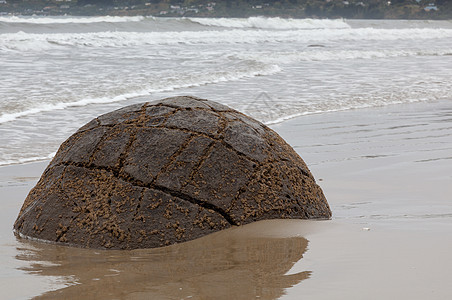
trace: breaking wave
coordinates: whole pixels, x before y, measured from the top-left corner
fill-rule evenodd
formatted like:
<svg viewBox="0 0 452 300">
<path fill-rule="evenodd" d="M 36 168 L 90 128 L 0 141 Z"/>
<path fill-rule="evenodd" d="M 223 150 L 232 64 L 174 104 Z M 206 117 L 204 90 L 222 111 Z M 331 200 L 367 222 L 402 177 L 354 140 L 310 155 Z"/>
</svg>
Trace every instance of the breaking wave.
<svg viewBox="0 0 452 300">
<path fill-rule="evenodd" d="M 305 43 L 324 43 L 338 41 L 382 41 L 405 40 L 422 40 L 452 38 L 452 29 L 413 28 L 409 29 L 383 29 L 362 28 L 358 29 L 328 30 L 317 29 L 313 30 L 265 31 L 252 31 L 240 29 L 234 29 L 226 31 L 193 31 L 171 32 L 116 32 L 112 31 L 85 33 L 63 33 L 37 34 L 21 32 L 0 34 L 0 51 L 8 51 L 12 50 L 23 51 L 38 51 L 61 46 L 90 47 L 123 47 L 149 45 L 194 44 L 246 44 L 298 42 Z"/>
<path fill-rule="evenodd" d="M 284 29 L 282 30 L 294 29 L 341 29 L 350 27 L 343 19 L 287 19 L 276 17 L 271 18 L 265 17 L 233 18 L 172 18 L 174 19 L 137 16 L 110 16 L 88 17 L 46 17 L 0 16 L 0 22 L 9 23 L 34 24 L 79 24 L 102 23 L 110 23 L 143 22 L 141 21 L 152 20 L 158 22 L 166 22 L 170 21 L 175 23 L 179 23 L 183 26 L 187 26 L 186 20 L 200 25 L 212 27 L 237 28 Z"/>
<path fill-rule="evenodd" d="M 188 18 L 192 21 L 206 26 L 210 26 L 232 28 L 247 28 L 270 29 L 280 29 L 284 30 L 295 29 L 346 29 L 351 27 L 342 19 L 287 19 L 276 17 L 271 18 L 263 17 L 250 17 L 246 19 L 238 18 Z"/>
<path fill-rule="evenodd" d="M 250 54 L 235 54 L 234 56 L 239 59 L 245 59 L 259 61 L 264 63 L 283 64 L 287 64 L 305 61 L 320 61 L 343 60 L 368 59 L 389 58 L 395 57 L 436 56 L 448 56 L 452 55 L 452 49 L 439 49 L 435 50 L 358 50 L 323 50 L 309 51 L 287 52 L 269 53 L 265 52 Z"/>
<path fill-rule="evenodd" d="M 276 74 L 282 70 L 276 65 L 255 64 L 246 66 L 241 69 L 228 71 L 218 71 L 196 76 L 192 75 L 180 76 L 176 79 L 169 78 L 154 86 L 150 86 L 141 90 L 129 92 L 114 96 L 101 97 L 95 98 L 73 99 L 66 102 L 42 103 L 33 102 L 34 107 L 25 107 L 19 110 L 16 108 L 9 110 L 5 107 L 0 106 L 0 124 L 12 121 L 25 116 L 36 114 L 43 112 L 66 109 L 72 107 L 77 107 L 95 104 L 109 103 L 123 101 L 133 98 L 149 95 L 153 93 L 173 91 L 173 90 L 204 85 L 238 80 L 258 76 L 262 76 Z"/>
</svg>

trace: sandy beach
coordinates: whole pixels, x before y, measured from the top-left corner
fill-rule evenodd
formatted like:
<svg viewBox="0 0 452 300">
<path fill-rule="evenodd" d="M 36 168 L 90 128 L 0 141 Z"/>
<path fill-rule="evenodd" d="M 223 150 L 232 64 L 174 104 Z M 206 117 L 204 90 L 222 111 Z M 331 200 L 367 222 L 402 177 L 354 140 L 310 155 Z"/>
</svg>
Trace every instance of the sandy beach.
<svg viewBox="0 0 452 300">
<path fill-rule="evenodd" d="M 0 167 L 0 196 L 2 207 L 0 214 L 0 288 L 4 299 L 173 299 L 449 299 L 451 293 L 452 261 L 449 256 L 452 245 L 452 100 L 434 101 L 302 116 L 272 126 L 304 159 L 324 192 L 333 212 L 332 221 L 275 220 L 259 222 L 210 235 L 187 243 L 153 250 L 105 251 L 71 248 L 16 239 L 12 232 L 12 225 L 27 194 L 38 180 L 48 161 Z"/>
</svg>

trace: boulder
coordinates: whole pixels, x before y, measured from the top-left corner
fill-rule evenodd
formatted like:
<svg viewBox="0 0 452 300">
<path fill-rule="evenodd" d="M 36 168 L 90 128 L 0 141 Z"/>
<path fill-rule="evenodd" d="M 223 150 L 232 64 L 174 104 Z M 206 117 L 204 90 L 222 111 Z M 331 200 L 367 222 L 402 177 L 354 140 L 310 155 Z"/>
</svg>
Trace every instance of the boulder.
<svg viewBox="0 0 452 300">
<path fill-rule="evenodd" d="M 322 191 L 302 159 L 280 136 L 263 124 L 235 110 L 212 101 L 190 97 L 175 97 L 157 101 L 133 105 L 102 115 L 83 126 L 63 143 L 38 182 L 28 195 L 14 225 L 15 235 L 75 246 L 93 248 L 124 249 L 151 248 L 165 246 L 194 239 L 229 227 L 266 219 L 288 218 L 307 219 L 317 218 L 326 219 L 331 217 L 330 209 Z"/>
</svg>

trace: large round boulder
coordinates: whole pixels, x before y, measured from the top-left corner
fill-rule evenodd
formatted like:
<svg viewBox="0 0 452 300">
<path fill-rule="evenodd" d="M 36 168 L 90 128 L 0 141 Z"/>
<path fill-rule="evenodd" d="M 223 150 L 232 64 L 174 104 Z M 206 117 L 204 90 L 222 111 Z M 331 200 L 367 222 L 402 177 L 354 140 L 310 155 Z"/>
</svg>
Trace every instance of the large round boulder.
<svg viewBox="0 0 452 300">
<path fill-rule="evenodd" d="M 321 189 L 299 155 L 276 133 L 261 123 L 239 112 L 215 102 L 191 97 L 175 97 L 158 101 L 132 105 L 100 116 L 82 127 L 64 142 L 36 185 L 29 193 L 14 225 L 15 233 L 20 236 L 82 247 L 121 249 L 153 248 L 191 240 L 236 225 L 246 224 L 257 220 L 283 218 L 330 218 L 331 212 Z"/>
</svg>

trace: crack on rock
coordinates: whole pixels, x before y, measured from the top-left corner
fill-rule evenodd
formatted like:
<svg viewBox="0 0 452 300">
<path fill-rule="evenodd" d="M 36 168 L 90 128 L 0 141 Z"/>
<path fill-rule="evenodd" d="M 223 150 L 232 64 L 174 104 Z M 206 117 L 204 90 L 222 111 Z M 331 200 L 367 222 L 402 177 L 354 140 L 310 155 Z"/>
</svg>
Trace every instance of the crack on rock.
<svg viewBox="0 0 452 300">
<path fill-rule="evenodd" d="M 230 208 L 228 208 L 228 210 L 236 204 L 239 198 L 243 193 L 247 191 L 249 185 L 258 177 L 259 173 L 259 172 L 264 165 L 267 164 L 272 163 L 269 161 L 264 161 L 266 162 L 258 163 L 257 163 L 255 169 L 254 167 L 253 173 L 249 178 L 249 180 L 238 190 L 236 195 L 231 201 Z"/>
<path fill-rule="evenodd" d="M 167 163 L 161 168 L 159 172 L 154 178 L 151 183 L 153 184 L 157 181 L 158 177 L 167 171 L 169 167 L 173 164 L 182 153 L 185 149 L 186 150 L 190 143 L 194 140 L 196 136 L 192 134 L 181 144 L 181 145 L 177 151 L 172 155 L 169 158 Z"/>
<path fill-rule="evenodd" d="M 161 106 L 175 108 L 175 110 L 161 116 L 166 118 L 162 123 L 156 126 L 145 126 L 146 121 L 142 121 L 137 124 L 136 121 L 127 121 L 120 124 L 127 125 L 133 125 L 132 128 L 131 138 L 120 156 L 119 163 L 119 168 L 123 167 L 124 160 L 131 146 L 135 140 L 139 128 L 163 128 L 171 130 L 175 130 L 190 134 L 192 135 L 184 145 L 187 146 L 193 138 L 201 136 L 212 139 L 221 143 L 230 150 L 234 152 L 239 156 L 256 163 L 260 163 L 257 160 L 238 150 L 224 140 L 223 134 L 228 124 L 227 118 L 223 115 L 221 111 L 216 111 L 219 115 L 219 128 L 216 134 L 210 134 L 178 127 L 165 125 L 169 117 L 179 111 L 187 110 L 191 110 L 191 108 L 184 108 L 174 107 L 164 104 L 158 104 L 154 106 Z M 96 146 L 94 151 L 89 160 L 89 164 L 91 164 L 98 150 L 99 145 L 101 145 L 105 138 L 108 132 L 106 132 Z M 142 113 L 146 114 L 146 109 L 149 103 L 144 103 L 141 114 Z M 113 128 L 118 126 L 118 124 L 114 125 L 101 125 L 98 127 L 106 127 Z M 212 111 L 204 108 L 195 108 L 192 110 L 197 110 Z M 178 155 L 184 150 L 182 146 L 181 151 L 177 151 Z M 170 163 L 163 168 L 166 169 L 170 164 Z M 245 124 L 247 124 L 241 120 L 237 120 Z M 88 131 L 94 129 L 94 128 L 85 130 Z M 202 161 L 198 164 L 198 165 L 202 165 Z M 307 173 L 303 169 L 303 174 Z M 170 159 L 171 163 L 175 160 Z"/>
<path fill-rule="evenodd" d="M 201 168 L 203 164 L 210 155 L 216 143 L 216 141 L 212 141 L 205 149 L 196 165 L 193 167 L 192 171 L 189 176 L 187 180 L 181 185 L 181 189 L 188 185 L 189 182 L 193 181 L 194 178 L 197 173 Z"/>
<path fill-rule="evenodd" d="M 124 173 L 113 168 L 104 167 L 100 167 L 92 165 L 88 165 L 83 163 L 71 162 L 63 162 L 58 165 L 71 166 L 96 171 L 103 171 L 111 173 L 118 179 L 120 179 L 132 185 L 132 186 L 156 190 L 162 192 L 166 194 L 180 199 L 191 203 L 204 208 L 210 210 L 214 211 L 219 214 L 231 225 L 238 225 L 233 219 L 226 211 L 219 207 L 210 203 L 197 199 L 191 196 L 178 191 L 175 191 L 165 187 L 152 183 L 146 184 L 140 181 L 129 176 Z"/>
<path fill-rule="evenodd" d="M 210 203 L 199 200 L 181 192 L 172 190 L 162 186 L 157 185 L 153 185 L 151 188 L 162 192 L 170 195 L 177 198 L 187 201 L 191 203 L 202 207 L 209 210 L 212 210 L 216 212 L 222 216 L 228 223 L 235 226 L 238 225 L 226 211 L 221 208 Z"/>
<path fill-rule="evenodd" d="M 251 157 L 240 151 L 236 149 L 232 146 L 222 139 L 222 140 L 218 141 L 228 149 L 236 153 L 238 156 L 250 161 L 251 161 L 256 164 L 261 164 L 258 160 Z"/>
<path fill-rule="evenodd" d="M 142 203 L 144 197 L 145 189 L 143 188 L 140 193 L 140 195 L 137 206 L 136 205 L 135 212 L 133 218 L 133 220 L 136 220 L 136 218 L 141 207 Z M 130 232 L 130 229 L 129 230 Z"/>
<path fill-rule="evenodd" d="M 108 136 L 108 131 L 105 131 L 101 138 L 99 140 L 96 144 L 91 155 L 88 159 L 88 163 L 91 164 L 93 163 L 94 158 L 99 150 L 99 146 L 105 141 Z"/>
<path fill-rule="evenodd" d="M 151 128 L 163 128 L 173 130 L 175 130 L 191 134 L 199 136 L 202 136 L 213 139 L 218 140 L 218 139 L 217 135 L 212 135 L 202 132 L 195 131 L 183 128 L 173 126 L 159 125 Z"/>
<path fill-rule="evenodd" d="M 220 113 L 219 126 L 219 130 L 218 130 L 216 135 L 212 137 L 208 135 L 201 134 L 201 136 L 204 136 L 210 138 L 214 140 L 209 144 L 201 155 L 199 160 L 192 170 L 187 180 L 181 185 L 181 189 L 182 189 L 188 185 L 188 184 L 194 180 L 194 178 L 201 168 L 204 163 L 210 155 L 212 152 L 214 148 L 216 143 L 221 141 L 222 139 L 222 135 L 227 125 L 227 120 Z"/>
<path fill-rule="evenodd" d="M 137 130 L 132 130 L 131 134 L 130 132 L 130 137 L 127 143 L 126 147 L 124 147 L 124 151 L 120 154 L 117 164 L 117 173 L 120 174 L 118 173 L 122 170 L 124 166 L 124 162 L 127 156 L 132 145 L 136 140 L 137 132 Z"/>
<path fill-rule="evenodd" d="M 173 113 L 175 113 L 178 111 L 188 111 L 192 110 L 195 111 L 199 111 L 214 112 L 221 116 L 223 116 L 222 113 L 225 112 L 230 112 L 228 113 L 235 112 L 231 109 L 230 111 L 220 111 L 215 109 L 208 104 L 206 103 L 202 103 L 205 104 L 210 108 L 202 107 L 193 107 L 195 108 L 189 107 L 181 107 L 174 105 L 174 106 L 169 104 L 161 103 L 156 104 L 148 103 L 152 105 L 153 106 L 158 107 L 166 107 L 171 108 L 176 110 L 169 113 L 167 114 L 170 115 Z"/>
<path fill-rule="evenodd" d="M 142 124 L 144 125 L 147 121 L 146 109 L 148 105 L 148 102 L 147 102 L 143 104 L 140 110 L 141 111 L 138 111 L 139 114 L 137 120 L 138 126 Z"/>
<path fill-rule="evenodd" d="M 219 113 L 220 118 L 218 122 L 218 126 L 219 128 L 216 135 L 216 138 L 219 139 L 223 140 L 224 138 L 223 134 L 229 122 L 227 120 L 224 116 L 223 114 Z"/>
<path fill-rule="evenodd" d="M 162 123 L 156 126 L 151 126 L 152 128 L 159 127 L 165 127 L 165 125 L 171 115 L 175 114 L 176 112 L 180 110 L 180 108 L 174 107 L 160 103 L 161 104 L 151 105 L 150 106 L 148 105 L 151 103 L 147 102 L 146 105 L 146 109 L 147 109 L 148 106 L 151 107 L 165 107 L 173 109 L 175 109 L 159 116 L 164 118 L 164 119 Z M 146 111 L 145 109 L 145 114 L 146 112 Z M 149 127 L 147 126 L 146 126 L 144 127 Z"/>
</svg>

